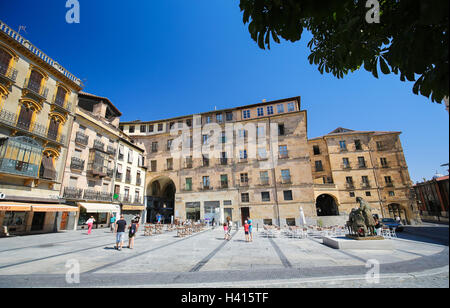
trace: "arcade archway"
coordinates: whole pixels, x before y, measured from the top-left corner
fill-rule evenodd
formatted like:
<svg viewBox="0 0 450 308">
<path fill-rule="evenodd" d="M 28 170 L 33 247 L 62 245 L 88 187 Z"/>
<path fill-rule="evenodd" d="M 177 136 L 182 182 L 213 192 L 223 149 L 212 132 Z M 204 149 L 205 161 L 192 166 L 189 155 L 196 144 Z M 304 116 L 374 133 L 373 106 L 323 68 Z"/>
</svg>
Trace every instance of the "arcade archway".
<svg viewBox="0 0 450 308">
<path fill-rule="evenodd" d="M 318 196 L 316 200 L 316 204 L 317 216 L 337 216 L 339 215 L 339 211 L 337 203 L 334 197 L 328 194 L 323 194 L 319 196 Z"/>
<path fill-rule="evenodd" d="M 147 188 L 147 208 L 146 223 L 155 223 L 157 220 L 157 216 L 158 214 L 162 215 L 162 223 L 171 223 L 171 218 L 174 214 L 175 201 L 176 187 L 173 181 L 168 177 L 160 177 L 150 182 Z"/>
</svg>

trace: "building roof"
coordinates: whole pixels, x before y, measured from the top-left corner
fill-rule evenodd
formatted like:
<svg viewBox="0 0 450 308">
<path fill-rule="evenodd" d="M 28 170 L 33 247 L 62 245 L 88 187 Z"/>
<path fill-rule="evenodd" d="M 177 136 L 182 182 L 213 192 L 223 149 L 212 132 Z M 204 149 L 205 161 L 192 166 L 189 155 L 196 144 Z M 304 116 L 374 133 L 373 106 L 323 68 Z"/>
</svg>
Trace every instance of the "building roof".
<svg viewBox="0 0 450 308">
<path fill-rule="evenodd" d="M 299 110 L 301 110 L 300 105 L 301 99 L 299 95 L 295 97 L 288 98 L 272 101 L 264 101 L 259 103 L 248 105 L 241 106 L 230 108 L 218 110 L 214 110 L 200 113 L 196 113 L 195 115 L 203 115 L 215 113 L 221 113 L 229 111 L 238 110 L 249 108 L 253 108 L 258 106 L 262 106 L 279 103 L 292 101 L 296 100 L 299 105 Z M 138 124 L 140 123 L 144 124 L 155 123 L 160 123 L 164 122 L 173 121 L 193 116 L 194 114 L 189 115 L 185 115 L 166 119 L 147 121 L 143 121 L 139 120 L 120 122 L 120 125 Z"/>
<path fill-rule="evenodd" d="M 319 139 L 326 137 L 337 136 L 345 135 L 358 134 L 369 134 L 376 135 L 397 134 L 401 134 L 401 132 L 399 131 L 363 131 L 353 130 L 341 127 L 337 128 L 331 132 L 325 135 L 313 138 L 308 139 L 310 140 Z"/>
<path fill-rule="evenodd" d="M 104 97 L 81 91 L 79 93 L 79 97 L 81 96 L 85 96 L 85 97 L 103 101 L 107 103 L 119 117 L 123 115 L 122 114 L 117 108 L 108 98 Z"/>
</svg>

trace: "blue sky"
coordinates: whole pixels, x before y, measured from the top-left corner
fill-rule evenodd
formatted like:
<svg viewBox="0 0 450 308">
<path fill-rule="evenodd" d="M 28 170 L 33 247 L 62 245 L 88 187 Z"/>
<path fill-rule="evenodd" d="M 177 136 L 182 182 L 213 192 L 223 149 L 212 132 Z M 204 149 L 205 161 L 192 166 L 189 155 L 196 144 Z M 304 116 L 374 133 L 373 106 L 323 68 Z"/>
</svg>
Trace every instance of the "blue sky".
<svg viewBox="0 0 450 308">
<path fill-rule="evenodd" d="M 122 121 L 129 121 L 138 119 L 148 121 L 226 108 L 301 95 L 303 108 L 308 111 L 308 138 L 327 134 L 339 126 L 356 130 L 402 131 L 401 139 L 412 181 L 431 178 L 436 171 L 446 174 L 446 169 L 439 165 L 449 162 L 449 116 L 443 105 L 431 103 L 427 98 L 412 94 L 412 83 L 400 81 L 397 75 L 381 75 L 377 80 L 367 71 L 358 71 L 339 80 L 330 75 L 321 75 L 316 68 L 308 63 L 307 34 L 301 42 L 274 44 L 271 50 L 262 50 L 253 42 L 243 22 L 238 0 L 172 0 L 156 1 L 152 0 L 132 1 L 80 0 L 80 24 L 66 24 L 66 0 L 16 0 L 12 1 L 0 0 L 0 19 L 17 31 L 20 25 L 26 26 L 26 32 L 20 33 L 85 83 L 85 91 L 110 98 L 123 114 Z"/>
</svg>

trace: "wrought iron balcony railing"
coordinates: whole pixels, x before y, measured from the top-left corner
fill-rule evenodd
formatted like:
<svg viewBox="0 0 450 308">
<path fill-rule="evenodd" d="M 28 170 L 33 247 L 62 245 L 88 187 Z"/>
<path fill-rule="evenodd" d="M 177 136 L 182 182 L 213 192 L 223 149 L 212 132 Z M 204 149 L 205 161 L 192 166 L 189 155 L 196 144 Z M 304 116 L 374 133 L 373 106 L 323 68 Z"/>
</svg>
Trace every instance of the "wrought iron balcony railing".
<svg viewBox="0 0 450 308">
<path fill-rule="evenodd" d="M 89 137 L 86 135 L 80 132 L 77 132 L 76 135 L 75 142 L 82 145 L 87 146 L 89 141 Z"/>
<path fill-rule="evenodd" d="M 47 98 L 48 94 L 48 88 L 47 88 L 36 82 L 31 79 L 26 79 L 25 81 L 24 88 L 29 91 L 40 99 L 44 100 Z"/>
<path fill-rule="evenodd" d="M 16 81 L 18 72 L 17 69 L 16 69 L 12 67 L 8 67 L 1 64 L 0 65 L 0 77 L 6 78 L 7 79 L 12 82 L 14 82 Z"/>
<path fill-rule="evenodd" d="M 113 198 L 113 197 L 112 193 L 102 192 L 95 191 L 93 190 L 86 189 L 84 190 L 83 199 L 87 200 L 102 201 L 107 201 L 112 202 Z"/>
<path fill-rule="evenodd" d="M 84 170 L 85 161 L 75 157 L 72 157 L 71 159 L 71 163 L 70 167 L 71 169 L 80 170 Z"/>
<path fill-rule="evenodd" d="M 99 140 L 94 140 L 93 148 L 101 151 L 104 151 L 104 147 L 105 147 L 104 143 Z"/>
<path fill-rule="evenodd" d="M 75 187 L 64 187 L 64 189 L 63 198 L 68 199 L 82 199 L 83 195 L 83 189 L 73 188 Z"/>
</svg>

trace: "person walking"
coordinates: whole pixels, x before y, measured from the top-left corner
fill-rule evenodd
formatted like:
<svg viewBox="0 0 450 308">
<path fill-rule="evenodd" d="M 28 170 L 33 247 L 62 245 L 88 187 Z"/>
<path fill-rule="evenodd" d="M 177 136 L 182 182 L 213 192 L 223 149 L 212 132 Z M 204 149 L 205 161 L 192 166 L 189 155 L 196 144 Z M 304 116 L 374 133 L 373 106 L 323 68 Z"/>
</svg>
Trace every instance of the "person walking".
<svg viewBox="0 0 450 308">
<path fill-rule="evenodd" d="M 162 218 L 161 214 L 158 213 L 156 216 L 157 220 L 157 224 L 161 224 L 161 218 Z"/>
<path fill-rule="evenodd" d="M 91 216 L 86 222 L 86 223 L 88 226 L 88 233 L 86 234 L 90 235 L 93 227 L 93 222 L 94 224 L 95 220 L 93 216 Z"/>
<path fill-rule="evenodd" d="M 138 230 L 138 224 L 135 219 L 131 223 L 131 224 L 129 227 L 129 243 L 128 247 L 129 249 L 133 249 L 134 247 L 134 242 L 135 236 Z"/>
<path fill-rule="evenodd" d="M 120 218 L 121 219 L 116 222 L 115 232 L 116 234 L 116 249 L 120 251 L 122 250 L 123 242 L 123 238 L 124 236 L 127 223 L 126 222 L 123 215 L 121 215 Z"/>
<path fill-rule="evenodd" d="M 251 241 L 249 239 L 249 225 L 247 220 L 245 220 L 244 223 L 244 228 L 246 240 L 246 242 L 247 242 Z"/>
<path fill-rule="evenodd" d="M 228 231 L 228 225 L 226 222 L 223 224 L 224 232 L 224 240 L 229 240 Z"/>
<path fill-rule="evenodd" d="M 227 226 L 228 236 L 228 240 L 232 239 L 231 238 L 231 232 L 232 226 L 232 222 L 230 217 L 227 217 Z"/>
<path fill-rule="evenodd" d="M 114 232 L 115 228 L 116 216 L 114 215 L 112 215 L 110 219 L 110 228 L 111 232 Z"/>
<path fill-rule="evenodd" d="M 253 241 L 252 228 L 253 230 L 252 221 L 249 216 L 247 219 L 249 227 L 249 237 L 251 242 Z"/>
</svg>

